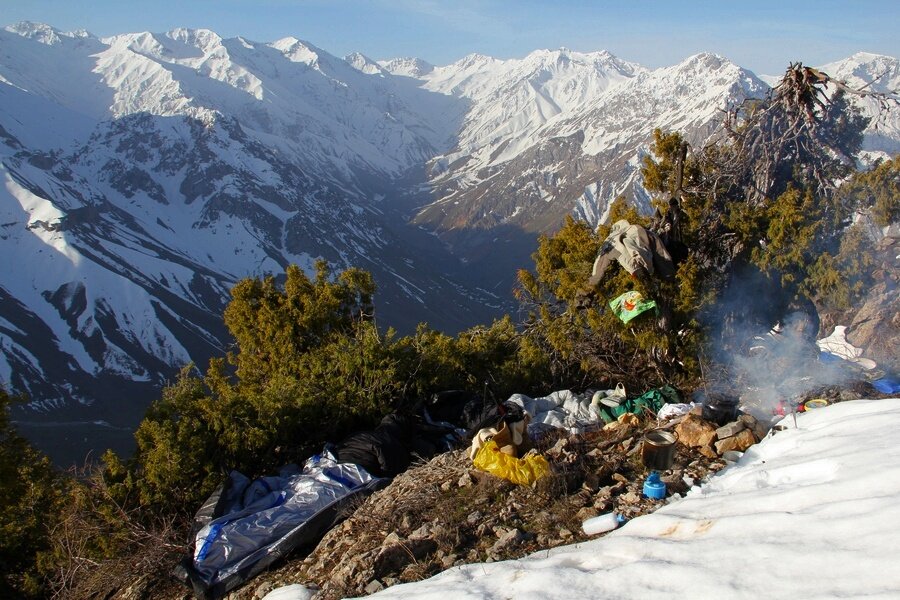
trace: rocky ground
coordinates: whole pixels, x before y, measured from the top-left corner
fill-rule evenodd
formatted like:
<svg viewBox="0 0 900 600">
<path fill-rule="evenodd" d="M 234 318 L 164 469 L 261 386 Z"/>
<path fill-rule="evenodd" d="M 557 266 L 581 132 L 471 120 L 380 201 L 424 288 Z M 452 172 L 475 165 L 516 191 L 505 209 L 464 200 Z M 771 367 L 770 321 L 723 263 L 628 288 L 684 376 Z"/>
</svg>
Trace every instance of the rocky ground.
<svg viewBox="0 0 900 600">
<path fill-rule="evenodd" d="M 417 464 L 349 511 L 349 516 L 325 536 L 315 548 L 298 551 L 227 596 L 229 600 L 256 600 L 277 587 L 297 583 L 319 590 L 316 600 L 363 596 L 395 584 L 423 579 L 456 565 L 518 558 L 532 553 L 589 539 L 581 530 L 584 519 L 613 511 L 629 519 L 649 513 L 726 466 L 725 452 L 742 451 L 766 436 L 778 433 L 747 414 L 723 426 L 703 419 L 700 410 L 661 423 L 651 414 L 576 436 L 557 429 L 534 444 L 552 466 L 552 474 L 528 486 L 519 486 L 476 469 L 463 448 Z M 669 493 L 666 500 L 648 499 L 641 494 L 648 471 L 641 459 L 642 438 L 648 431 L 661 427 L 675 432 L 678 437 L 672 468 L 661 473 Z M 188 600 L 191 596 L 187 589 L 149 572 L 125 588 L 77 597 L 138 599 L 159 598 Z M 861 398 L 883 398 L 863 377 L 852 383 L 822 387 L 809 392 L 806 398 L 822 398 L 831 403 Z M 165 572 L 178 560 L 173 555 Z"/>
<path fill-rule="evenodd" d="M 447 453 L 412 468 L 358 506 L 349 517 L 329 533 L 305 558 L 294 558 L 265 573 L 229 595 L 230 600 L 248 600 L 261 597 L 276 587 L 297 582 L 320 590 L 316 598 L 322 600 L 366 595 L 396 584 L 426 578 L 456 565 L 518 558 L 534 552 L 589 539 L 582 531 L 583 520 L 612 511 L 629 519 L 651 512 L 727 465 L 722 455 L 730 450 L 743 451 L 769 433 L 769 427 L 746 414 L 723 427 L 705 420 L 696 411 L 661 424 L 651 416 L 582 435 L 570 435 L 560 431 L 537 441 L 537 448 L 552 465 L 553 474 L 529 486 L 519 486 L 475 469 L 463 450 Z M 643 482 L 649 473 L 641 460 L 641 438 L 649 431 L 660 426 L 678 433 L 673 467 L 662 474 L 670 496 L 665 500 L 651 500 L 642 495 Z M 817 389 L 810 396 L 833 402 L 881 395 L 862 380 L 855 385 Z"/>
</svg>

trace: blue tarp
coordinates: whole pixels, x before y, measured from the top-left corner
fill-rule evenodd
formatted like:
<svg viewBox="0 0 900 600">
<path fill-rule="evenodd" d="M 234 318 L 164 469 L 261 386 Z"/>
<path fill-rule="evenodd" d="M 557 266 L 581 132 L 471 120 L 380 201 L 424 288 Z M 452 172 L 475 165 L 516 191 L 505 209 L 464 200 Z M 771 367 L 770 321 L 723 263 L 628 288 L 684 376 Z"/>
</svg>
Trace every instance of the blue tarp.
<svg viewBox="0 0 900 600">
<path fill-rule="evenodd" d="M 256 575 L 273 562 L 297 547 L 315 542 L 331 528 L 348 502 L 362 494 L 367 494 L 386 484 L 388 480 L 374 477 L 358 465 L 337 462 L 328 452 L 308 458 L 301 471 L 296 467 L 282 471 L 280 475 L 252 480 L 233 470 L 228 480 L 204 505 L 195 521 L 205 522 L 195 534 L 192 560 L 183 563 L 175 576 L 190 582 L 195 592 L 205 597 L 219 597 Z"/>
<path fill-rule="evenodd" d="M 885 394 L 892 394 L 900 392 L 900 378 L 887 376 L 872 382 L 872 385 L 879 391 Z"/>
</svg>

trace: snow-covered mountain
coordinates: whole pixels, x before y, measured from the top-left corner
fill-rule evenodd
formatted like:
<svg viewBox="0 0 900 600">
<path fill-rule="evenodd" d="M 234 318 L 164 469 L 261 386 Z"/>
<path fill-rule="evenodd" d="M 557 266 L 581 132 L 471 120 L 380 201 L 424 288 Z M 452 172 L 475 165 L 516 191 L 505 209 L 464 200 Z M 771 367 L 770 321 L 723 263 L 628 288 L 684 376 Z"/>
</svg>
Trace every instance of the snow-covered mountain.
<svg viewBox="0 0 900 600">
<path fill-rule="evenodd" d="M 836 79 L 843 81 L 856 88 L 861 88 L 885 94 L 900 94 L 900 62 L 896 58 L 864 52 L 860 52 L 843 60 L 821 66 L 820 69 Z M 862 97 L 850 95 L 849 100 L 861 109 L 863 114 L 871 118 L 865 133 L 863 148 L 869 158 L 890 157 L 900 153 L 900 112 L 894 104 L 893 107 L 885 106 L 874 97 Z"/>
<path fill-rule="evenodd" d="M 490 249 L 497 237 L 507 240 L 519 263 L 526 260 L 536 234 L 554 230 L 570 212 L 595 225 L 605 219 L 611 202 L 620 195 L 631 196 L 636 204 L 649 211 L 649 196 L 639 183 L 640 160 L 648 150 L 654 128 L 681 131 L 692 143 L 700 143 L 712 133 L 725 105 L 765 94 L 768 87 L 751 73 L 711 53 L 693 56 L 672 67 L 649 71 L 602 53 L 582 55 L 561 51 L 554 53 L 534 53 L 525 60 L 541 67 L 510 69 L 524 88 L 536 90 L 531 101 L 510 101 L 505 104 L 507 112 L 486 121 L 491 134 L 485 134 L 467 119 L 462 137 L 469 145 L 432 160 L 431 199 L 416 215 L 416 221 L 441 232 L 442 238 L 473 262 L 495 253 Z M 541 73 L 569 62 L 593 74 L 574 76 L 570 69 L 565 78 L 552 77 L 543 89 L 554 90 L 561 101 L 552 105 L 560 110 L 545 110 L 548 93 L 517 77 L 523 72 Z M 518 90 L 517 99 L 525 93 L 498 75 L 490 78 L 496 88 Z M 498 93 L 486 94 L 484 113 L 499 105 Z M 527 115 L 520 126 L 503 124 L 519 114 Z M 493 277 L 511 277 L 507 261 Z M 435 85 L 431 75 L 427 75 L 425 86 Z M 524 231 L 530 243 L 520 242 Z"/>
<path fill-rule="evenodd" d="M 646 208 L 649 198 L 638 182 L 638 167 L 655 127 L 680 130 L 695 144 L 709 136 L 724 104 L 765 93 L 767 86 L 751 73 L 714 54 L 699 54 L 671 67 L 651 71 L 603 52 L 537 51 L 518 61 L 471 55 L 451 65 L 437 67 L 411 57 L 377 62 L 357 52 L 341 59 L 294 37 L 263 44 L 242 38 L 223 39 L 212 31 L 177 29 L 164 34 L 134 33 L 100 39 L 84 31 L 65 33 L 42 24 L 22 23 L 0 30 L 0 241 L 7 262 L 0 274 L 0 380 L 33 397 L 32 407 L 58 418 L 111 419 L 133 425 L 160 384 L 188 360 L 202 366 L 230 344 L 220 318 L 231 284 L 248 275 L 278 274 L 291 262 L 308 269 L 321 256 L 340 268 L 357 265 L 372 272 L 378 284 L 378 323 L 408 330 L 421 321 L 451 331 L 485 321 L 504 310 L 515 268 L 528 265 L 537 234 L 554 230 L 568 213 L 596 224 L 604 218 L 610 200 L 624 193 Z M 834 76 L 863 79 L 893 68 L 877 85 L 897 89 L 897 59 L 859 54 L 833 66 Z M 896 151 L 900 133 L 895 126 L 873 130 L 866 143 L 871 151 Z"/>
<path fill-rule="evenodd" d="M 460 100 L 419 89 L 417 83 L 394 77 L 369 77 L 341 59 L 294 39 L 259 45 L 241 39 L 223 40 L 210 31 L 175 30 L 166 34 L 129 34 L 100 40 L 86 33 L 66 34 L 44 25 L 22 24 L 0 31 L 0 239 L 7 262 L 0 278 L 0 380 L 33 398 L 31 408 L 60 418 L 136 420 L 162 382 L 191 360 L 202 367 L 230 343 L 220 317 L 231 286 L 246 275 L 279 274 L 291 262 L 310 270 L 316 258 L 325 257 L 338 269 L 357 265 L 372 271 L 379 286 L 379 321 L 408 331 L 422 320 L 450 331 L 487 320 L 502 306 L 496 295 L 479 289 L 435 238 L 406 223 L 391 202 L 399 177 L 449 146 Z"/>
</svg>

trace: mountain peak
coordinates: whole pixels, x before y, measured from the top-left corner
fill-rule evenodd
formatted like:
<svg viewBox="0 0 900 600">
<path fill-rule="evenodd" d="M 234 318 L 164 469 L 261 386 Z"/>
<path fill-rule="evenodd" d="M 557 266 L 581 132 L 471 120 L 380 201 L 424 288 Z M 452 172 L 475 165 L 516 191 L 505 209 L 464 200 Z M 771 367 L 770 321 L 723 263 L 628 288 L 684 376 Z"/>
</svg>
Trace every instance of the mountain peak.
<svg viewBox="0 0 900 600">
<path fill-rule="evenodd" d="M 493 63 L 500 62 L 495 58 L 477 53 L 472 53 L 465 56 L 454 64 L 456 66 L 462 68 L 482 67 Z"/>
<path fill-rule="evenodd" d="M 208 29 L 198 28 L 200 29 L 178 28 L 174 28 L 165 35 L 171 39 L 185 43 L 199 48 L 205 51 L 209 49 L 220 45 L 223 39 L 216 33 Z"/>
<path fill-rule="evenodd" d="M 378 61 L 378 64 L 385 70 L 395 75 L 414 77 L 421 77 L 432 72 L 435 66 L 419 58 L 411 57 L 400 57 L 385 61 Z"/>
<path fill-rule="evenodd" d="M 293 36 L 289 36 L 275 41 L 269 45 L 278 50 L 287 58 L 293 62 L 305 63 L 311 66 L 317 63 L 322 53 L 318 48 Z"/>
<path fill-rule="evenodd" d="M 378 74 L 383 73 L 384 69 L 379 64 L 360 52 L 354 52 L 344 57 L 344 60 L 354 68 L 366 74 Z"/>
<path fill-rule="evenodd" d="M 544 49 L 534 51 L 521 60 L 522 64 L 537 63 L 541 66 L 555 65 L 559 67 L 564 67 L 571 65 L 592 68 L 598 71 L 616 71 L 629 77 L 644 69 L 640 65 L 622 60 L 606 50 L 602 50 L 591 52 L 578 52 L 565 47 L 554 50 Z"/>
<path fill-rule="evenodd" d="M 699 66 L 717 70 L 721 68 L 734 65 L 730 60 L 718 54 L 710 52 L 702 52 L 697 54 L 690 56 L 679 63 L 678 66 L 683 66 L 695 68 Z"/>
<path fill-rule="evenodd" d="M 835 79 L 842 80 L 853 86 L 869 85 L 869 90 L 884 93 L 895 93 L 900 85 L 900 60 L 894 57 L 866 52 L 856 52 L 853 56 L 818 67 Z"/>
<path fill-rule="evenodd" d="M 63 32 L 49 25 L 42 23 L 27 21 L 22 21 L 6 27 L 6 31 L 17 34 L 25 38 L 31 39 L 47 45 L 54 45 L 60 43 L 63 38 L 91 38 L 95 37 L 87 30 L 81 29 L 71 32 Z"/>
</svg>

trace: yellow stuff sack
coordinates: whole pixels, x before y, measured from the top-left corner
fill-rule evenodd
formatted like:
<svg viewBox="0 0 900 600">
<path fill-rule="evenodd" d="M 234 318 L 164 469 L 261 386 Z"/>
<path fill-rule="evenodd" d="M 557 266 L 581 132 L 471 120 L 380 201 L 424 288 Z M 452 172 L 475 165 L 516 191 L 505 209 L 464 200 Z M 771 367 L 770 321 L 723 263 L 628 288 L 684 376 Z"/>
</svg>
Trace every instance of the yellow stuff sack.
<svg viewBox="0 0 900 600">
<path fill-rule="evenodd" d="M 473 462 L 477 468 L 520 485 L 530 485 L 540 478 L 550 474 L 550 465 L 542 455 L 534 455 L 518 458 L 511 456 L 500 451 L 495 441 L 490 440 L 479 450 Z"/>
</svg>

